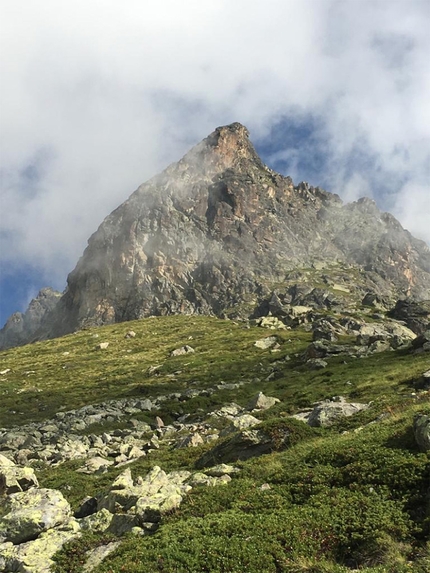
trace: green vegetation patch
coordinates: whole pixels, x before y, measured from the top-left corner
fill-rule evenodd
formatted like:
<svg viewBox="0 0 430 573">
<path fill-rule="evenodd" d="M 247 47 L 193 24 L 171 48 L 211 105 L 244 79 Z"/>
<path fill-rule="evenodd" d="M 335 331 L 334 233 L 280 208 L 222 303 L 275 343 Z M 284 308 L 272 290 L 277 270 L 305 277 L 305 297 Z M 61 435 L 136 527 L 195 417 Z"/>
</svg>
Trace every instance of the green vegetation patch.
<svg viewBox="0 0 430 573">
<path fill-rule="evenodd" d="M 262 421 L 256 428 L 271 436 L 271 453 L 236 463 L 240 470 L 228 485 L 214 487 L 196 486 L 185 498 L 179 509 L 165 516 L 158 531 L 153 535 L 122 538 L 121 546 L 96 568 L 95 573 L 146 572 L 177 573 L 347 573 L 354 569 L 364 573 L 427 573 L 430 568 L 430 503 L 429 499 L 430 455 L 418 450 L 413 433 L 413 418 L 418 413 L 430 413 L 429 393 L 413 394 L 414 383 L 430 365 L 425 353 L 413 355 L 403 351 L 390 351 L 359 359 L 347 355 L 329 358 L 327 369 L 311 371 L 300 357 L 312 337 L 307 331 L 271 331 L 225 320 L 203 317 L 161 317 L 80 332 L 68 337 L 2 352 L 0 370 L 11 369 L 0 380 L 0 413 L 2 426 L 49 418 L 57 411 L 129 396 L 154 396 L 192 389 L 214 388 L 214 392 L 184 400 L 164 400 L 158 410 L 131 416 L 149 422 L 158 414 L 168 423 L 180 415 L 189 414 L 188 420 L 205 421 L 210 412 L 232 401 L 244 406 L 259 390 L 282 401 L 266 411 L 252 413 Z M 84 496 L 104 494 L 123 468 L 110 468 L 105 474 L 83 475 L 76 472 L 80 459 L 52 467 L 36 467 L 40 486 L 60 489 L 76 510 Z M 350 418 L 341 420 L 328 428 L 314 429 L 288 415 L 334 395 L 342 395 L 351 401 L 371 403 L 369 408 Z M 156 464 L 166 471 L 181 469 L 195 470 L 196 464 L 214 444 L 206 444 L 195 448 L 175 449 L 166 445 L 130 464 L 133 476 L 144 475 Z M 86 534 L 66 547 L 57 555 L 56 573 L 77 573 L 82 570 L 86 551 L 112 539 L 103 536 Z M 279 353 L 255 348 L 254 341 L 276 334 L 280 345 Z M 129 418 L 86 428 L 85 433 L 130 426 Z M 196 352 L 171 358 L 171 351 L 188 343 Z M 128 329 L 136 331 L 136 338 L 123 338 Z M 96 350 L 97 343 L 110 342 L 106 350 Z M 242 384 L 225 389 L 222 384 Z"/>
</svg>

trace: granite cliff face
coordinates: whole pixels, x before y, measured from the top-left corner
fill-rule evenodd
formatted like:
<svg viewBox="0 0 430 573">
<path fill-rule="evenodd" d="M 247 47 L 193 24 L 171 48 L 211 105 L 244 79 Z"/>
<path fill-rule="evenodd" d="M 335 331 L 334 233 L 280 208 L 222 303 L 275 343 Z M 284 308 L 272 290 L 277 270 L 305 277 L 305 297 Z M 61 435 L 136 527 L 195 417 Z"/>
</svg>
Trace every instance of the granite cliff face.
<svg viewBox="0 0 430 573">
<path fill-rule="evenodd" d="M 373 201 L 366 198 L 345 206 L 338 196 L 302 183 L 295 187 L 291 178 L 280 175 L 263 164 L 249 140 L 247 128 L 237 123 L 217 129 L 176 163 L 138 188 L 127 200 L 106 218 L 89 240 L 88 247 L 68 278 L 68 287 L 53 311 L 46 315 L 38 331 L 38 337 L 58 336 L 86 326 L 106 324 L 161 314 L 214 314 L 218 316 L 256 316 L 275 296 L 281 304 L 305 302 L 316 288 L 302 288 L 307 279 L 298 269 L 312 268 L 320 273 L 318 281 L 333 291 L 332 270 L 342 283 L 340 291 L 353 294 L 361 300 L 367 292 L 394 302 L 398 298 L 430 299 L 430 250 L 424 242 L 415 239 L 389 214 L 380 212 Z M 324 297 L 325 304 L 336 304 L 336 296 Z"/>
</svg>

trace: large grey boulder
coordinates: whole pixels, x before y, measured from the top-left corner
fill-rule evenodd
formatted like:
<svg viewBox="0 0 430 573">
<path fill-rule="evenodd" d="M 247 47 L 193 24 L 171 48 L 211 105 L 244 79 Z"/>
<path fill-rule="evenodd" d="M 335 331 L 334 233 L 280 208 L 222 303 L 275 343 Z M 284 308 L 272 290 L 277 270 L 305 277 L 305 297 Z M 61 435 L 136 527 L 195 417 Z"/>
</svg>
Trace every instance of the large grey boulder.
<svg viewBox="0 0 430 573">
<path fill-rule="evenodd" d="M 207 473 L 198 472 L 191 477 L 189 481 L 190 485 L 195 486 L 200 486 L 215 487 L 221 485 L 227 485 L 231 481 L 231 477 L 227 474 L 220 476 L 212 476 Z"/>
<path fill-rule="evenodd" d="M 406 325 L 418 335 L 422 334 L 430 328 L 430 300 L 415 300 L 407 297 L 406 299 L 398 300 L 394 308 L 390 311 L 389 316 L 406 323 Z"/>
<path fill-rule="evenodd" d="M 266 316 L 260 318 L 256 320 L 256 325 L 263 328 L 267 328 L 273 330 L 286 330 L 288 327 L 278 318 L 274 316 Z"/>
<path fill-rule="evenodd" d="M 430 351 L 430 329 L 428 329 L 417 337 L 412 343 L 412 347 L 416 353 L 423 352 L 425 351 L 428 352 Z"/>
<path fill-rule="evenodd" d="M 21 492 L 10 495 L 6 503 L 8 513 L 0 518 L 0 541 L 10 541 L 14 543 L 21 543 L 35 539 L 43 532 L 70 521 L 71 513 L 70 505 L 60 492 L 56 490 L 46 489 L 31 489 L 27 491 Z"/>
<path fill-rule="evenodd" d="M 418 445 L 422 451 L 430 451 L 430 416 L 423 414 L 418 414 L 414 420 L 414 432 L 416 441 Z"/>
<path fill-rule="evenodd" d="M 296 419 L 304 422 L 313 427 L 326 426 L 330 426 L 338 420 L 344 417 L 348 417 L 368 408 L 370 404 L 354 403 L 346 402 L 345 397 L 339 396 L 329 400 L 325 400 L 314 405 L 313 409 L 308 409 L 293 415 L 292 417 Z"/>
<path fill-rule="evenodd" d="M 74 528 L 63 530 L 51 529 L 42 533 L 37 539 L 16 545 L 9 543 L 0 544 L 0 571 L 23 573 L 50 573 L 54 564 L 52 557 L 67 542 L 79 537 L 80 533 Z"/>
<path fill-rule="evenodd" d="M 414 340 L 417 336 L 411 329 L 397 322 L 374 323 L 369 323 L 362 325 L 358 333 L 357 342 L 360 344 L 370 345 L 379 342 L 386 342 L 391 347 L 396 348 L 405 344 L 407 344 Z"/>
<path fill-rule="evenodd" d="M 239 430 L 244 430 L 255 426 L 261 423 L 261 420 L 258 419 L 250 414 L 242 414 L 232 418 L 230 423 L 221 433 L 222 436 L 235 432 Z"/>
<path fill-rule="evenodd" d="M 204 454 L 196 463 L 196 467 L 201 468 L 216 464 L 234 462 L 240 460 L 244 460 L 270 452 L 273 448 L 273 444 L 271 438 L 264 431 L 257 429 L 248 429 L 237 433 L 225 441 L 217 445 L 212 449 Z"/>
<path fill-rule="evenodd" d="M 330 426 L 338 420 L 344 417 L 348 417 L 368 408 L 369 404 L 355 403 L 349 403 L 341 399 L 340 401 L 325 401 L 318 404 L 310 413 L 306 420 L 309 425 L 314 427 L 325 426 Z"/>
<path fill-rule="evenodd" d="M 158 522 L 163 514 L 179 507 L 183 499 L 181 487 L 174 484 L 170 484 L 165 486 L 164 486 L 155 494 L 144 497 L 140 497 L 137 501 L 135 508 L 135 512 L 142 522 L 150 521 L 151 522 Z"/>
<path fill-rule="evenodd" d="M 202 439 L 201 435 L 197 432 L 181 438 L 180 438 L 176 446 L 178 449 L 194 447 L 198 447 L 204 443 L 203 437 Z"/>
</svg>

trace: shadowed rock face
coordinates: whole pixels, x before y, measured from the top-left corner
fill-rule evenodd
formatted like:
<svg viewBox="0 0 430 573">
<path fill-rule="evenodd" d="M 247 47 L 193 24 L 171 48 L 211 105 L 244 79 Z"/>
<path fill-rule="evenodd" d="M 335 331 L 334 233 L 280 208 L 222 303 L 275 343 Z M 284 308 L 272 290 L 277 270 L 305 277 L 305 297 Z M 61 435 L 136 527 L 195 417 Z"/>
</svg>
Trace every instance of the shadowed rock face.
<svg viewBox="0 0 430 573">
<path fill-rule="evenodd" d="M 379 211 L 373 201 L 366 198 L 345 206 L 338 196 L 304 183 L 294 186 L 292 180 L 273 171 L 263 164 L 249 140 L 247 128 L 237 123 L 217 129 L 176 163 L 140 187 L 120 206 L 106 218 L 89 240 L 88 246 L 69 278 L 66 292 L 39 330 L 39 337 L 58 336 L 85 326 L 106 324 L 154 315 L 184 313 L 249 316 L 285 278 L 287 273 L 295 268 L 336 261 L 357 265 L 365 278 L 366 288 L 392 297 L 407 296 L 430 299 L 430 251 L 424 243 L 415 239 L 390 215 Z"/>
<path fill-rule="evenodd" d="M 4 327 L 0 331 L 0 349 L 22 345 L 32 340 L 36 332 L 40 327 L 45 315 L 54 309 L 62 294 L 50 288 L 44 288 L 38 294 L 30 303 L 25 313 L 17 312 L 10 316 Z"/>
</svg>

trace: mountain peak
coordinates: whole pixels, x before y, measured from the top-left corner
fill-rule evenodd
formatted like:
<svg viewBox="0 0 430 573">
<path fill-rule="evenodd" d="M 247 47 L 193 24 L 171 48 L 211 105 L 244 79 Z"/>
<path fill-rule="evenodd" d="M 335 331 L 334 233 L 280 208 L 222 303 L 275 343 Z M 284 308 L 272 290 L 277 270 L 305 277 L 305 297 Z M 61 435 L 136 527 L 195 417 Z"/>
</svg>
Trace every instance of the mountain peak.
<svg viewBox="0 0 430 573">
<path fill-rule="evenodd" d="M 213 176 L 227 169 L 235 168 L 244 162 L 250 162 L 260 166 L 263 165 L 254 147 L 249 138 L 249 133 L 248 128 L 237 122 L 217 128 L 204 139 L 190 150 L 178 163 L 174 163 L 170 168 L 177 169 L 175 168 L 183 169 L 184 165 L 197 171 L 198 176 Z M 165 174 L 172 175 L 168 167 L 161 175 Z"/>
<path fill-rule="evenodd" d="M 106 218 L 89 240 L 88 247 L 68 278 L 68 287 L 57 305 L 42 321 L 38 336 L 58 336 L 86 326 L 106 324 L 156 315 L 177 314 L 206 314 L 247 318 L 269 307 L 274 295 L 287 303 L 355 307 L 369 291 L 392 301 L 408 296 L 430 300 L 430 250 L 425 244 L 415 239 L 392 217 L 381 213 L 374 202 L 365 199 L 344 206 L 338 196 L 303 182 L 296 187 L 290 178 L 275 172 L 263 164 L 249 139 L 248 130 L 238 122 L 218 128 L 177 162 L 170 165 L 163 172 L 142 185 L 121 205 Z M 311 276 L 316 285 L 327 284 L 327 289 L 310 296 L 311 275 L 306 270 L 312 267 L 322 269 L 318 276 Z M 340 282 L 342 297 L 333 294 L 333 285 Z"/>
</svg>

